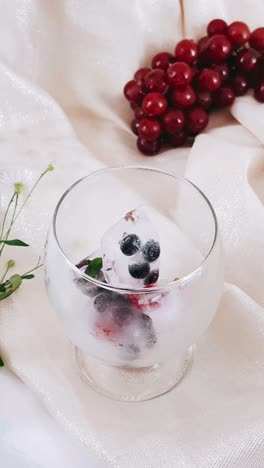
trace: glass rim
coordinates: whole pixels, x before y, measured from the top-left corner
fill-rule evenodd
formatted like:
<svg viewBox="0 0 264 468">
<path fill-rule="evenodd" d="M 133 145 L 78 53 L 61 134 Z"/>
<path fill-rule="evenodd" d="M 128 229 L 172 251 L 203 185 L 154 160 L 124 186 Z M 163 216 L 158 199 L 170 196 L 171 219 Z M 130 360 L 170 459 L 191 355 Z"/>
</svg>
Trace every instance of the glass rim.
<svg viewBox="0 0 264 468">
<path fill-rule="evenodd" d="M 52 227 L 54 236 L 58 249 L 66 261 L 75 272 L 86 280 L 101 288 L 117 292 L 133 294 L 150 294 L 156 292 L 163 292 L 170 288 L 178 287 L 198 276 L 201 270 L 208 260 L 215 247 L 218 236 L 218 221 L 213 206 L 201 189 L 188 179 L 184 177 L 175 175 L 169 172 L 145 166 L 117 166 L 107 167 L 96 170 L 74 182 L 61 196 L 55 208 L 52 221 Z M 58 212 L 62 203 L 70 192 L 79 184 L 85 180 L 91 178 L 97 174 L 117 171 L 125 169 L 128 170 L 136 170 L 152 172 L 168 176 L 174 179 L 178 180 L 195 189 L 202 196 L 211 212 L 214 222 L 214 235 L 212 244 L 207 253 L 199 265 L 192 271 L 186 275 L 165 285 L 148 288 L 132 288 L 113 286 L 98 280 L 80 271 L 75 264 L 73 264 L 64 251 L 58 238 L 56 225 Z"/>
</svg>

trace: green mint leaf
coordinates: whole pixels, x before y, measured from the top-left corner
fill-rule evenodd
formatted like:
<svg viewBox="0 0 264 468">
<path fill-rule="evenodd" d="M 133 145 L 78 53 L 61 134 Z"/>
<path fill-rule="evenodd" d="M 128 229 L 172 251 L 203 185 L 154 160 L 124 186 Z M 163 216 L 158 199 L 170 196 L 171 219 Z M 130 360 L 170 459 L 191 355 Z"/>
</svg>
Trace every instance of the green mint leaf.
<svg viewBox="0 0 264 468">
<path fill-rule="evenodd" d="M 34 278 L 36 276 L 32 274 L 27 274 L 29 275 L 23 275 L 21 276 L 23 280 L 25 279 L 29 280 Z"/>
<path fill-rule="evenodd" d="M 86 269 L 85 272 L 85 274 L 94 278 L 95 278 L 101 269 L 103 265 L 102 258 L 100 257 L 96 257 L 98 258 L 93 259 Z"/>
<path fill-rule="evenodd" d="M 0 244 L 1 243 L 11 246 L 20 246 L 25 247 L 29 246 L 29 245 L 22 241 L 18 239 L 14 239 L 12 240 L 0 240 Z"/>
<path fill-rule="evenodd" d="M 3 367 L 4 365 L 4 363 L 0 355 L 0 367 Z"/>
</svg>

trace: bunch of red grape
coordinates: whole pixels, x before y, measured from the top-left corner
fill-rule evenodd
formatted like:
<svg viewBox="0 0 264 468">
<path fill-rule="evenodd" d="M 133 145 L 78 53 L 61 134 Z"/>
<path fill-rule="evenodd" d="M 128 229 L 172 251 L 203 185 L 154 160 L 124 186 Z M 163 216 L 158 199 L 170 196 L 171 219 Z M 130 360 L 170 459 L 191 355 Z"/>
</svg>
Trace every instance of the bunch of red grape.
<svg viewBox="0 0 264 468">
<path fill-rule="evenodd" d="M 135 113 L 130 127 L 138 137 L 137 142 L 138 149 L 144 154 L 150 156 L 157 154 L 162 145 L 178 147 L 204 130 L 208 123 L 208 112 L 214 108 L 230 106 L 234 101 L 235 97 L 244 95 L 249 88 L 253 88 L 255 97 L 259 102 L 264 102 L 264 27 L 259 28 L 250 33 L 248 26 L 244 22 L 236 21 L 229 25 L 222 19 L 214 19 L 207 25 L 207 36 L 202 37 L 197 43 L 188 39 L 181 40 L 176 46 L 174 55 L 168 52 L 161 52 L 154 56 L 151 64 L 152 68 L 142 68 L 136 71 L 134 78 L 125 85 L 124 94 Z"/>
</svg>

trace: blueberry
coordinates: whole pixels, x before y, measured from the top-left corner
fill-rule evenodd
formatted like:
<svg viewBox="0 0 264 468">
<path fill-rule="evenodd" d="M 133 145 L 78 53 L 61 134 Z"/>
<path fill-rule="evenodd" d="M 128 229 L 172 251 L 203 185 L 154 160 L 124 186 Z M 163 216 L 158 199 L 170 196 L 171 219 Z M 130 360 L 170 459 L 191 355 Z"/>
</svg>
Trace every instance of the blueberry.
<svg viewBox="0 0 264 468">
<path fill-rule="evenodd" d="M 159 270 L 157 269 L 153 270 L 152 270 L 147 277 L 144 282 L 145 285 L 148 285 L 156 283 L 159 277 Z"/>
<path fill-rule="evenodd" d="M 130 275 L 134 278 L 139 279 L 143 279 L 148 275 L 150 271 L 150 267 L 148 263 L 142 263 L 140 264 L 133 264 L 128 267 Z"/>
<path fill-rule="evenodd" d="M 152 239 L 152 240 L 147 241 L 145 245 L 143 246 L 142 251 L 144 257 L 148 262 L 152 262 L 158 259 L 160 255 L 160 247 L 159 242 Z"/>
<path fill-rule="evenodd" d="M 133 318 L 133 314 L 134 315 L 131 309 L 131 308 L 124 306 L 126 307 L 119 307 L 113 310 L 113 320 L 117 325 L 121 327 L 128 324 Z"/>
<path fill-rule="evenodd" d="M 141 314 L 139 318 L 140 322 L 140 325 L 143 326 L 144 329 L 151 329 L 152 327 L 152 320 L 150 316 L 149 318 L 149 316 L 145 314 Z"/>
<path fill-rule="evenodd" d="M 157 341 L 157 339 L 153 325 L 152 318 L 145 314 L 142 314 L 140 317 L 140 324 L 143 328 L 145 332 L 145 336 L 146 344 L 147 347 L 152 347 Z"/>
<path fill-rule="evenodd" d="M 97 311 L 101 313 L 102 313 L 108 310 L 111 305 L 111 294 L 110 294 L 107 292 L 103 292 L 96 296 L 94 302 L 94 306 Z"/>
<path fill-rule="evenodd" d="M 139 237 L 135 234 L 125 234 L 120 244 L 120 248 L 123 254 L 127 256 L 129 256 L 133 255 L 140 249 L 141 243 Z"/>
</svg>

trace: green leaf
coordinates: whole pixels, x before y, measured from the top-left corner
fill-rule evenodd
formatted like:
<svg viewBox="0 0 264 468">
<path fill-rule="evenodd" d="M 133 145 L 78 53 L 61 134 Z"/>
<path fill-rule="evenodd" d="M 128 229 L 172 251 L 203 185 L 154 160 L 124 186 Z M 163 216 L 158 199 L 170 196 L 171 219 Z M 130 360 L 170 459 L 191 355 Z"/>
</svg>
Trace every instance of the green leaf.
<svg viewBox="0 0 264 468">
<path fill-rule="evenodd" d="M 0 355 L 0 367 L 3 367 L 4 365 L 4 363 Z"/>
<path fill-rule="evenodd" d="M 20 275 L 16 274 L 12 276 L 4 283 L 5 284 L 0 285 L 1 289 L 0 290 L 0 301 L 8 297 L 15 292 L 16 289 L 18 289 L 22 282 L 22 278 Z"/>
<path fill-rule="evenodd" d="M 12 240 L 0 240 L 0 244 L 1 243 L 11 246 L 20 246 L 25 247 L 29 246 L 29 245 L 22 241 L 18 239 L 14 239 Z"/>
<path fill-rule="evenodd" d="M 34 278 L 36 276 L 32 274 L 27 274 L 29 275 L 22 275 L 22 279 L 24 280 L 25 279 L 29 280 Z"/>
<path fill-rule="evenodd" d="M 22 277 L 20 275 L 16 274 L 12 276 L 11 276 L 8 281 L 9 282 L 11 283 L 13 290 L 14 290 L 18 289 L 22 282 Z"/>
<path fill-rule="evenodd" d="M 93 259 L 86 269 L 85 272 L 85 274 L 94 278 L 95 278 L 101 269 L 103 265 L 102 258 L 100 257 L 96 257 L 98 258 Z"/>
</svg>

